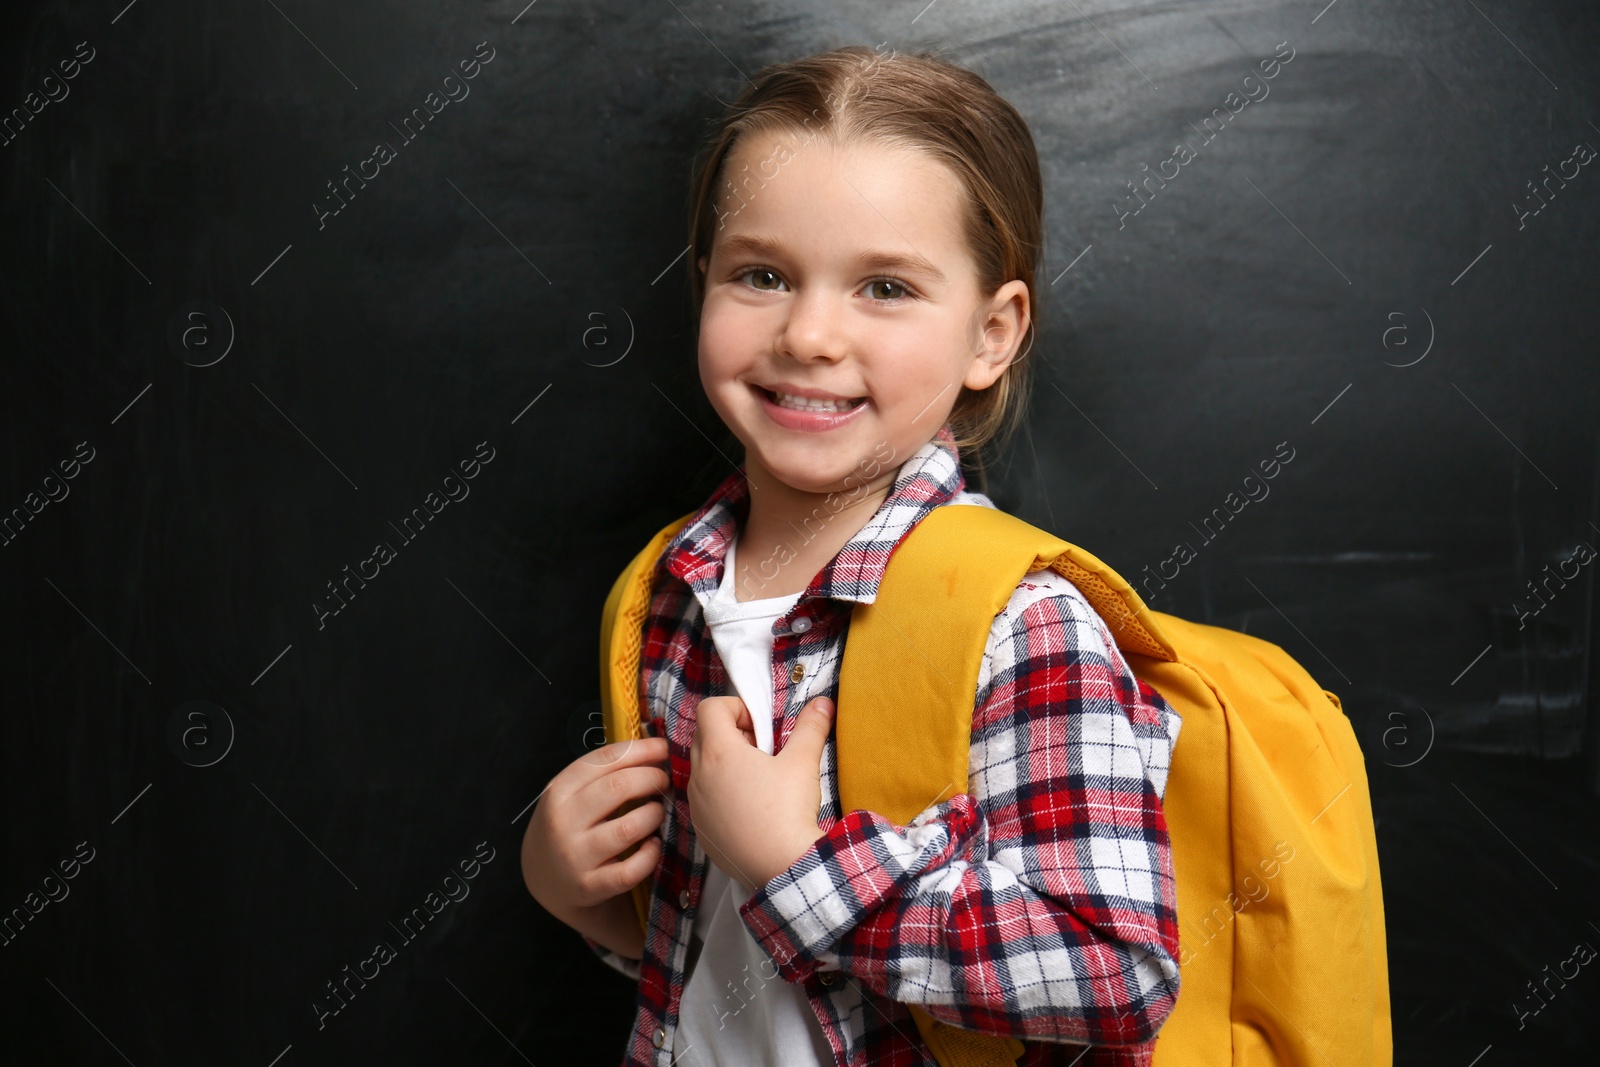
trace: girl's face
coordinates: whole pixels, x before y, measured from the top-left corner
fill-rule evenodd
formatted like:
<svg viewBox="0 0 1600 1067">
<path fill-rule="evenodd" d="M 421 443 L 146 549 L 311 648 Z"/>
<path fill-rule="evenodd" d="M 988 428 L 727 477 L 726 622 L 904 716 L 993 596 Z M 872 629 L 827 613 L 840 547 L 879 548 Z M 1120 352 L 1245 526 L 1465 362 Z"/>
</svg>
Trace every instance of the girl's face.
<svg viewBox="0 0 1600 1067">
<path fill-rule="evenodd" d="M 963 235 L 964 191 L 952 170 L 921 152 L 874 144 L 839 145 L 798 131 L 746 135 L 728 157 L 724 172 L 740 190 L 740 197 L 724 190 L 710 256 L 698 260 L 705 277 L 698 350 L 701 382 L 720 417 L 744 445 L 748 473 L 766 472 L 796 490 L 819 493 L 851 491 L 869 482 L 862 470 L 895 469 L 931 439 L 950 414 L 963 385 L 977 391 L 994 383 L 1014 355 L 1029 322 L 1029 294 L 1022 280 L 1009 281 L 990 298 L 981 297 L 975 265 Z M 838 399 L 840 410 L 792 410 L 806 403 L 793 395 Z"/>
</svg>

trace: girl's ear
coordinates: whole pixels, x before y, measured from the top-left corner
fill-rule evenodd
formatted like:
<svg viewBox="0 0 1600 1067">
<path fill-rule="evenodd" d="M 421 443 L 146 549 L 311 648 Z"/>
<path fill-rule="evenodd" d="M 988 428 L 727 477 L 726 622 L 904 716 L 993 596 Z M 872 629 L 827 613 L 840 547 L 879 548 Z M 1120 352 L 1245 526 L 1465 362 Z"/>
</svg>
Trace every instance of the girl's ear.
<svg viewBox="0 0 1600 1067">
<path fill-rule="evenodd" d="M 1031 320 L 1028 287 L 1019 279 L 1015 279 L 998 288 L 993 298 L 977 309 L 982 322 L 973 358 L 962 383 L 971 390 L 982 390 L 993 384 L 1017 356 Z"/>
<path fill-rule="evenodd" d="M 698 258 L 697 264 L 699 270 L 702 274 L 706 273 L 708 265 L 708 256 L 703 255 Z"/>
</svg>

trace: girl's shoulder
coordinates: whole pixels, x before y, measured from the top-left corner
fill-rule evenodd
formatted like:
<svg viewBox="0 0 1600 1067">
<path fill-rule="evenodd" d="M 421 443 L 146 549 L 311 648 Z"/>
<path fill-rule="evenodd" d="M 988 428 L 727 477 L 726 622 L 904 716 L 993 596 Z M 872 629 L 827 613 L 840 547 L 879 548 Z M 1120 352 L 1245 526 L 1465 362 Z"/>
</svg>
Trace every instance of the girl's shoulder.
<svg viewBox="0 0 1600 1067">
<path fill-rule="evenodd" d="M 991 628 L 990 643 L 1023 639 L 1075 652 L 1092 652 L 1117 662 L 1121 659 L 1108 626 L 1075 584 L 1055 570 L 1046 568 L 1024 574 Z"/>
<path fill-rule="evenodd" d="M 991 626 L 979 678 L 980 703 L 997 692 L 999 682 L 1012 694 L 1038 687 L 1053 691 L 1062 684 L 1063 670 L 1096 695 L 1094 710 L 1126 720 L 1132 743 L 1139 748 L 1141 763 L 1158 796 L 1164 795 L 1172 748 L 1182 723 L 1179 714 L 1155 689 L 1139 678 L 1117 644 L 1111 627 L 1071 580 L 1049 568 L 1025 573 Z M 1002 730 L 1012 716 L 1002 705 L 984 720 Z"/>
<path fill-rule="evenodd" d="M 967 490 L 963 488 L 941 506 L 958 505 L 974 505 L 998 509 L 991 499 L 984 494 Z"/>
</svg>

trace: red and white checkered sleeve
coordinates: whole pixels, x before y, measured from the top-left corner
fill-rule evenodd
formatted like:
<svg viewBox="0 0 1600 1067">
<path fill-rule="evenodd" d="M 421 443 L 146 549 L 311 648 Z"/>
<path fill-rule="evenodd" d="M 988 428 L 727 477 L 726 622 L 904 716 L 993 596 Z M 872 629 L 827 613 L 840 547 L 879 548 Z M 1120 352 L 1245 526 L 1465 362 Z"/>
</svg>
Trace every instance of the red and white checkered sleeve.
<svg viewBox="0 0 1600 1067">
<path fill-rule="evenodd" d="M 1161 797 L 1180 719 L 1168 703 L 1133 676 L 1099 617 L 1071 584 L 1052 571 L 1029 574 L 991 627 L 973 720 L 968 791 L 929 807 L 904 828 L 867 809 L 849 811 L 794 864 L 760 888 L 740 909 L 744 922 L 786 979 L 793 982 L 823 962 L 838 967 L 884 997 L 920 1006 L 938 1019 L 966 1028 L 1031 1040 L 1147 1047 L 1174 1005 L 1179 983 L 1175 882 Z"/>
</svg>

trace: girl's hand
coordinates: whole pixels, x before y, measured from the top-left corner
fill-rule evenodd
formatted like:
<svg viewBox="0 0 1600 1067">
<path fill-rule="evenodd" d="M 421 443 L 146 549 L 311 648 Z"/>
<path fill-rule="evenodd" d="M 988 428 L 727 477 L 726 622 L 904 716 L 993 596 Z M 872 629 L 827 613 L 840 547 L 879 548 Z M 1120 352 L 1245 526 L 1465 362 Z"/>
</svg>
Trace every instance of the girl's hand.
<svg viewBox="0 0 1600 1067">
<path fill-rule="evenodd" d="M 522 844 L 522 868 L 526 885 L 538 903 L 558 919 L 614 949 L 637 959 L 643 938 L 630 905 L 626 925 L 617 920 L 623 910 L 612 901 L 652 874 L 663 848 L 657 831 L 665 815 L 663 800 L 671 780 L 665 768 L 667 741 L 662 738 L 651 737 L 611 743 L 577 758 L 551 780 L 535 807 Z M 638 842 L 639 847 L 631 856 L 616 860 L 618 854 Z M 620 805 L 646 800 L 622 814 L 615 814 Z"/>
<path fill-rule="evenodd" d="M 757 748 L 750 711 L 739 697 L 714 697 L 701 700 L 696 709 L 696 726 L 690 749 L 691 770 L 687 792 L 691 819 L 698 837 L 713 863 L 752 892 L 792 865 L 821 835 L 816 821 L 821 805 L 820 762 L 832 721 L 833 705 L 828 697 L 817 697 L 805 705 L 784 748 L 773 756 Z"/>
</svg>

